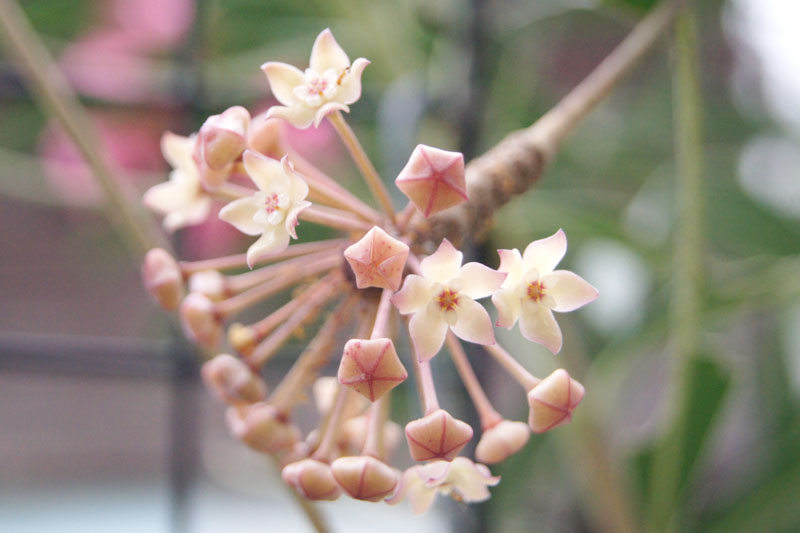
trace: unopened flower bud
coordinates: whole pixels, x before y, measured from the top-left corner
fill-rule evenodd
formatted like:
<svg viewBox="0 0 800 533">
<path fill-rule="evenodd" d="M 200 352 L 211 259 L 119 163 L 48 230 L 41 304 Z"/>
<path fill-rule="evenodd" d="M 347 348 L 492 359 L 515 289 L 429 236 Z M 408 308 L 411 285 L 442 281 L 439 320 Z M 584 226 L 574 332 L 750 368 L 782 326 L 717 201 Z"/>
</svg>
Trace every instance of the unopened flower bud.
<svg viewBox="0 0 800 533">
<path fill-rule="evenodd" d="M 245 356 L 249 355 L 253 350 L 259 339 L 257 332 L 253 327 L 244 325 L 240 323 L 234 323 L 229 326 L 227 333 L 228 341 L 237 352 Z"/>
<path fill-rule="evenodd" d="M 248 148 L 261 153 L 275 159 L 279 159 L 288 151 L 283 138 L 285 123 L 281 119 L 275 118 L 267 118 L 267 112 L 254 116 L 250 124 L 247 137 Z"/>
<path fill-rule="evenodd" d="M 358 241 L 345 250 L 344 255 L 355 275 L 358 288 L 374 287 L 398 290 L 401 283 L 402 275 L 409 252 L 408 245 L 390 236 L 382 229 L 375 226 Z"/>
<path fill-rule="evenodd" d="M 167 251 L 161 248 L 153 248 L 146 253 L 141 271 L 144 286 L 154 299 L 164 308 L 168 310 L 173 310 L 177 309 L 184 295 L 183 279 L 179 265 Z"/>
<path fill-rule="evenodd" d="M 189 279 L 189 288 L 190 292 L 198 292 L 203 294 L 213 301 L 219 301 L 225 298 L 227 294 L 227 284 L 225 276 L 216 270 L 206 270 L 191 275 Z"/>
<path fill-rule="evenodd" d="M 448 208 L 467 201 L 464 160 L 461 153 L 447 151 L 424 145 L 418 145 L 413 152 L 408 162 L 395 180 L 396 185 L 411 201 L 426 218 Z"/>
<path fill-rule="evenodd" d="M 292 445 L 291 448 L 286 451 L 280 457 L 280 462 L 282 468 L 289 464 L 305 459 L 309 458 L 313 451 L 313 447 L 308 442 L 300 440 Z"/>
<path fill-rule="evenodd" d="M 216 394 L 224 401 L 233 405 L 254 403 L 263 400 L 266 394 L 266 386 L 261 378 L 255 375 L 249 367 L 241 360 L 228 354 L 220 354 L 204 364 L 201 372 L 203 380 L 209 389 Z"/>
<path fill-rule="evenodd" d="M 222 324 L 215 314 L 213 302 L 204 294 L 192 292 L 181 302 L 179 314 L 185 334 L 194 342 L 201 345 L 211 347 L 216 346 L 219 341 L 222 331 Z"/>
<path fill-rule="evenodd" d="M 484 431 L 476 447 L 475 456 L 477 460 L 483 463 L 493 464 L 501 462 L 510 456 L 516 453 L 529 441 L 530 430 L 526 423 L 506 420 L 500 422 Z"/>
<path fill-rule="evenodd" d="M 333 475 L 330 464 L 313 459 L 304 459 L 285 466 L 281 473 L 282 479 L 301 495 L 311 500 L 335 500 L 340 496 L 341 491 Z"/>
<path fill-rule="evenodd" d="M 351 339 L 346 343 L 338 372 L 338 382 L 358 392 L 369 400 L 374 401 L 399 384 L 407 378 L 407 373 L 398 356 L 391 339 L 384 338 L 370 340 L 360 339 Z"/>
<path fill-rule="evenodd" d="M 530 407 L 529 424 L 534 433 L 542 433 L 570 422 L 574 410 L 583 398 L 585 390 L 582 384 L 570 377 L 566 370 L 558 369 L 531 389 L 528 393 L 528 402 Z"/>
<path fill-rule="evenodd" d="M 262 402 L 250 405 L 241 407 L 230 407 L 226 412 L 226 421 L 231 433 L 253 449 L 270 454 L 289 449 L 301 439 L 297 428 L 287 423 L 274 407 Z"/>
<path fill-rule="evenodd" d="M 456 419 L 446 411 L 441 408 L 421 418 L 410 422 L 406 426 L 405 431 L 411 456 L 415 461 L 425 461 L 433 459 L 442 459 L 450 461 L 456 456 L 472 437 L 473 431 L 469 425 L 462 421 Z"/>
<path fill-rule="evenodd" d="M 214 189 L 227 179 L 231 164 L 239 158 L 246 147 L 246 138 L 248 126 L 250 119 L 249 112 L 241 106 L 234 106 L 220 114 L 209 117 L 199 131 L 193 156 L 200 172 L 200 179 L 207 188 Z"/>
<path fill-rule="evenodd" d="M 399 478 L 399 472 L 376 458 L 369 456 L 353 456 L 336 459 L 331 465 L 333 476 L 342 488 L 353 498 L 363 500 L 376 502 L 385 499 L 393 494 L 397 486 Z"/>
</svg>

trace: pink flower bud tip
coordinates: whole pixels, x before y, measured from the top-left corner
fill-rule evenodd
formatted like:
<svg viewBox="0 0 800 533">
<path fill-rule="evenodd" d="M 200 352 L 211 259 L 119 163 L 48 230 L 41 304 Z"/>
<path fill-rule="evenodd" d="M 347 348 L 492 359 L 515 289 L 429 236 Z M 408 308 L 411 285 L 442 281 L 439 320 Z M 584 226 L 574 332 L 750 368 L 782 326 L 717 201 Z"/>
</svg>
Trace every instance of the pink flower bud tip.
<svg viewBox="0 0 800 533">
<path fill-rule="evenodd" d="M 585 390 L 582 384 L 570 377 L 566 370 L 558 369 L 531 389 L 528 393 L 528 400 L 530 408 L 529 425 L 535 433 L 542 433 L 570 422 L 574 410 L 583 398 Z"/>
<path fill-rule="evenodd" d="M 413 152 L 408 162 L 396 179 L 396 185 L 414 204 L 423 215 L 428 217 L 450 207 L 463 203 L 467 200 L 464 160 L 461 153 L 447 151 L 424 145 L 418 145 Z"/>
<path fill-rule="evenodd" d="M 155 248 L 148 251 L 144 259 L 141 271 L 144 286 L 154 299 L 164 308 L 168 310 L 174 310 L 178 308 L 184 295 L 183 279 L 179 265 L 175 260 L 165 249 Z"/>
<path fill-rule="evenodd" d="M 407 373 L 398 356 L 391 339 L 384 338 L 370 340 L 352 339 L 346 343 L 338 372 L 338 379 L 341 384 L 356 391 L 370 400 L 374 401 L 399 384 L 407 378 Z"/>
<path fill-rule="evenodd" d="M 179 312 L 181 321 L 185 334 L 193 341 L 201 345 L 211 347 L 216 346 L 219 341 L 222 331 L 222 324 L 216 315 L 213 302 L 205 295 L 197 292 L 192 292 L 181 303 Z"/>
<path fill-rule="evenodd" d="M 220 354 L 204 364 L 201 372 L 203 380 L 208 388 L 224 401 L 233 405 L 249 404 L 263 400 L 266 394 L 266 386 L 261 378 L 255 375 L 247 365 L 239 359 L 228 354 Z"/>
<path fill-rule="evenodd" d="M 410 422 L 406 426 L 405 430 L 411 456 L 415 461 L 425 461 L 433 459 L 443 459 L 449 461 L 458 455 L 461 450 L 473 436 L 473 430 L 469 425 L 462 421 L 456 419 L 446 411 L 441 408 L 421 418 Z"/>
<path fill-rule="evenodd" d="M 249 111 L 240 106 L 234 106 L 220 114 L 209 117 L 199 131 L 193 156 L 200 172 L 201 181 L 208 187 L 213 189 L 219 186 L 227 177 L 230 165 L 240 157 L 247 145 L 247 132 L 250 119 Z"/>
<path fill-rule="evenodd" d="M 335 500 L 340 496 L 341 490 L 334 477 L 329 464 L 313 459 L 304 459 L 285 466 L 281 473 L 282 479 L 301 495 L 311 500 Z"/>
<path fill-rule="evenodd" d="M 356 277 L 357 288 L 375 287 L 396 290 L 400 287 L 402 275 L 409 252 L 409 248 L 405 243 L 393 238 L 382 229 L 375 226 L 358 241 L 345 250 L 344 255 L 351 267 Z"/>
<path fill-rule="evenodd" d="M 476 448 L 475 455 L 476 459 L 483 463 L 492 464 L 501 462 L 517 452 L 529 441 L 530 429 L 525 423 L 506 420 L 502 421 L 485 430 Z"/>
<path fill-rule="evenodd" d="M 380 501 L 392 495 L 397 487 L 399 478 L 399 472 L 374 457 L 368 456 L 353 456 L 336 459 L 331 465 L 333 476 L 342 488 L 352 497 L 356 499 L 375 502 Z"/>
<path fill-rule="evenodd" d="M 287 423 L 275 407 L 262 402 L 258 402 L 247 406 L 230 407 L 226 413 L 226 421 L 229 429 L 233 435 L 253 449 L 266 453 L 271 454 L 292 448 L 300 439 L 300 434 L 297 428 Z"/>
</svg>

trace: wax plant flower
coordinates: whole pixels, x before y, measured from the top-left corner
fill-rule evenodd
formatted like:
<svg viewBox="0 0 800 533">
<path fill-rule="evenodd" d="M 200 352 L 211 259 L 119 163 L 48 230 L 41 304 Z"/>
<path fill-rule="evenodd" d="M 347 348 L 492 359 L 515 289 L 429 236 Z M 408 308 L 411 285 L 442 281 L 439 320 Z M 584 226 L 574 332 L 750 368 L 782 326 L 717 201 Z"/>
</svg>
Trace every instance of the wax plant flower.
<svg viewBox="0 0 800 533">
<path fill-rule="evenodd" d="M 585 393 L 582 386 L 561 368 L 542 380 L 529 372 L 496 342 L 492 320 L 479 300 L 490 296 L 499 312 L 497 325 L 510 328 L 518 319 L 524 336 L 557 352 L 562 338 L 551 312 L 570 311 L 596 298 L 596 291 L 576 274 L 554 269 L 564 255 L 567 243 L 563 232 L 530 244 L 524 251 L 502 250 L 499 270 L 474 262 L 463 263 L 464 255 L 447 239 L 432 239 L 410 226 L 414 217 L 438 217 L 469 200 L 462 154 L 419 144 L 394 183 L 410 199 L 404 209 L 396 210 L 390 193 L 341 113 L 359 98 L 365 58 L 351 62 L 327 29 L 315 41 L 306 73 L 278 62 L 264 64 L 272 91 L 281 103 L 251 120 L 247 110 L 237 105 L 209 118 L 195 136 L 164 135 L 164 155 L 174 168 L 169 181 L 146 192 L 144 203 L 165 216 L 165 226 L 171 230 L 203 221 L 212 211 L 212 203 L 223 204 L 218 217 L 256 239 L 243 254 L 181 262 L 164 249 L 151 249 L 141 270 L 145 286 L 164 309 L 176 310 L 189 340 L 221 354 L 206 362 L 201 375 L 211 392 L 228 406 L 226 421 L 232 435 L 254 450 L 272 456 L 282 468 L 282 479 L 304 498 L 330 500 L 344 496 L 373 502 L 410 500 L 415 513 L 425 511 L 438 493 L 466 502 L 484 501 L 499 480 L 483 465 L 461 455 L 477 430 L 448 412 L 446 397 L 439 398 L 430 361 L 445 345 L 481 422 L 475 458 L 489 464 L 499 463 L 525 446 L 532 432 L 544 432 L 568 422 Z M 335 179 L 298 154 L 282 134 L 285 122 L 304 127 L 329 118 L 372 192 L 377 208 L 348 191 Z M 507 419 L 493 407 L 464 350 L 463 341 L 479 345 L 521 385 L 531 411 L 527 423 Z M 410 370 L 416 375 L 421 413 L 402 428 L 390 418 L 391 391 L 405 382 Z M 290 339 L 315 332 L 276 386 L 268 393 L 262 372 Z M 313 382 L 319 426 L 304 434 L 292 418 Z M 309 242 L 305 232 L 311 223 L 340 232 L 336 237 Z M 401 472 L 394 465 L 400 449 L 418 463 Z M 319 377 L 333 357 L 339 365 L 335 377 Z M 267 300 L 273 303 L 263 315 L 256 313 Z M 291 290 L 289 300 L 276 300 Z"/>
</svg>

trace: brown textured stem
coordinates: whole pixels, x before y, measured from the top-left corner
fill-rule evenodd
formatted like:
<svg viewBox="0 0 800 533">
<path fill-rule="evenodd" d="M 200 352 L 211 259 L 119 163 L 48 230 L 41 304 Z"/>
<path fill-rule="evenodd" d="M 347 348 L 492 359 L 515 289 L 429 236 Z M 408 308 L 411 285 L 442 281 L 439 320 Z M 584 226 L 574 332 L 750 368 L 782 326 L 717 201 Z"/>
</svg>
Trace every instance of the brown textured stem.
<svg viewBox="0 0 800 533">
<path fill-rule="evenodd" d="M 428 253 L 445 237 L 457 244 L 467 235 L 479 240 L 485 234 L 493 213 L 513 197 L 526 191 L 538 181 L 564 139 L 611 91 L 657 42 L 662 34 L 668 29 L 680 2 L 676 0 L 663 0 L 660 4 L 651 10 L 635 27 L 631 32 L 590 74 L 554 107 L 528 128 L 513 132 L 486 153 L 470 162 L 466 169 L 466 178 L 469 201 L 427 219 L 417 212 L 411 219 L 408 229 L 412 241 Z"/>
</svg>

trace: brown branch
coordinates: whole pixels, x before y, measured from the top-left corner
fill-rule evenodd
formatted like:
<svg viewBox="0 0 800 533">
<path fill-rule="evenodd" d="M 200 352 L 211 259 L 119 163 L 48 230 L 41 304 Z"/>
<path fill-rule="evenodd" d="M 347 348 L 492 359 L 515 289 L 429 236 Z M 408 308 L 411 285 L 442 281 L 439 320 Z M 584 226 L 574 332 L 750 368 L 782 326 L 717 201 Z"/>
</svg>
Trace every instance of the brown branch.
<svg viewBox="0 0 800 533">
<path fill-rule="evenodd" d="M 478 239 L 487 231 L 493 213 L 513 197 L 526 191 L 539 180 L 565 138 L 612 90 L 658 41 L 661 35 L 669 28 L 679 4 L 678 0 L 664 0 L 649 12 L 620 44 L 577 86 L 554 107 L 528 128 L 513 132 L 486 153 L 470 162 L 466 170 L 467 189 L 470 201 L 427 219 L 416 212 L 409 225 L 410 235 L 414 243 L 425 251 L 430 251 L 445 237 L 456 243 L 468 235 Z"/>
</svg>

